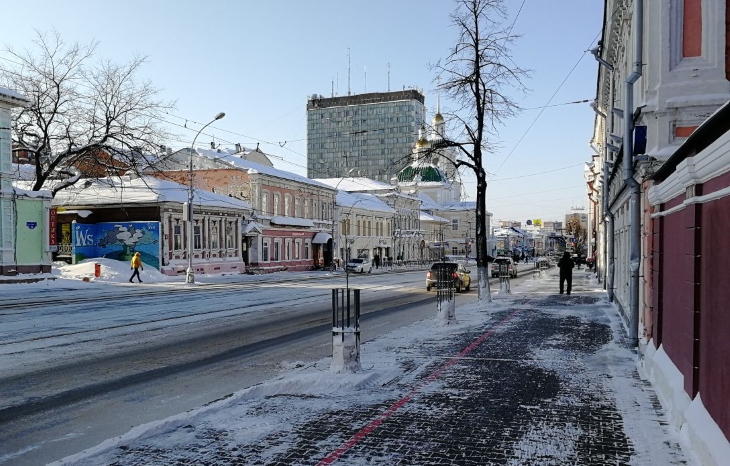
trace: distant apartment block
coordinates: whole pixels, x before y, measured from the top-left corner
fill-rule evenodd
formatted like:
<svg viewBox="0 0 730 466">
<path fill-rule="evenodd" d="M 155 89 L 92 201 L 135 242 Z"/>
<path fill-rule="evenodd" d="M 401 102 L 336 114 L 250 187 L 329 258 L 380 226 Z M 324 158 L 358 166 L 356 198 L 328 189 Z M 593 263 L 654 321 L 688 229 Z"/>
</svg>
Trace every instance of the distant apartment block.
<svg viewBox="0 0 730 466">
<path fill-rule="evenodd" d="M 424 123 L 425 114 L 424 95 L 420 90 L 407 89 L 400 91 L 362 94 L 327 98 L 320 95 L 312 95 L 307 101 L 307 176 L 311 178 L 328 178 L 356 176 L 387 182 L 409 163 L 413 145 L 417 139 L 419 130 Z"/>
</svg>

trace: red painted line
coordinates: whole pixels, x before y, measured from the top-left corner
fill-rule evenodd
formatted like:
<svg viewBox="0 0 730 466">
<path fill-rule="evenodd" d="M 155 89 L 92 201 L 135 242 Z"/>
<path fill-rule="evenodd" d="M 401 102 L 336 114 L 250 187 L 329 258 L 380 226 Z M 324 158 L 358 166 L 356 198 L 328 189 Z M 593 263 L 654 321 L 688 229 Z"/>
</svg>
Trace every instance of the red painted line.
<svg viewBox="0 0 730 466">
<path fill-rule="evenodd" d="M 396 402 L 350 438 L 350 439 L 317 463 L 317 466 L 329 465 L 333 463 L 345 453 L 373 431 L 399 409 L 409 402 L 414 395 L 428 384 L 435 380 L 445 371 L 480 345 L 488 338 L 497 332 L 497 330 L 511 320 L 522 309 L 517 309 L 505 317 L 489 330 L 480 336 L 473 342 L 463 350 L 431 374 L 417 386 L 409 391 L 408 394 Z"/>
</svg>

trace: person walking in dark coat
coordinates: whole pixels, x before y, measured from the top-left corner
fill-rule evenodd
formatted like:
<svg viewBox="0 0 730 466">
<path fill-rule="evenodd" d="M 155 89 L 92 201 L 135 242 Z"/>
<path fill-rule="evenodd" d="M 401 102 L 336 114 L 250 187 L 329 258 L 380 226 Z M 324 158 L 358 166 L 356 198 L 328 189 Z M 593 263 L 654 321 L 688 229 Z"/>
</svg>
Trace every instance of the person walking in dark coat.
<svg viewBox="0 0 730 466">
<path fill-rule="evenodd" d="M 560 281 L 560 294 L 563 294 L 564 290 L 564 284 L 567 280 L 567 295 L 571 295 L 572 279 L 572 270 L 574 267 L 574 261 L 570 258 L 570 254 L 566 251 L 558 262 Z"/>
</svg>

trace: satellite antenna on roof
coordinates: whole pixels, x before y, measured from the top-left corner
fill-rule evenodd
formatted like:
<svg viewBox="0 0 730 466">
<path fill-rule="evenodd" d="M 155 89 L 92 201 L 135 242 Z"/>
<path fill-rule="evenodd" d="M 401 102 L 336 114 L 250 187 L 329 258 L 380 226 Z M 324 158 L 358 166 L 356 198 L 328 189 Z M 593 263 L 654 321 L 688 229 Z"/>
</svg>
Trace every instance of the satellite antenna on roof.
<svg viewBox="0 0 730 466">
<path fill-rule="evenodd" d="M 390 91 L 390 62 L 388 62 L 387 65 L 387 89 L 389 93 Z"/>
<path fill-rule="evenodd" d="M 352 95 L 351 94 L 351 85 L 350 87 L 351 79 L 351 75 L 350 56 L 350 47 L 348 47 L 348 96 Z"/>
</svg>

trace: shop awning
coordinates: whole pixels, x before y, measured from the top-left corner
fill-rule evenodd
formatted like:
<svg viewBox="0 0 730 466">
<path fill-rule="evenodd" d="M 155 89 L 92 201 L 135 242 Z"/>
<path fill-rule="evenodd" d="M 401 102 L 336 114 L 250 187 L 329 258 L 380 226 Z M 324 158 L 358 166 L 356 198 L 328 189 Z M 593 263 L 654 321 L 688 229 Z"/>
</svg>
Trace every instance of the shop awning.
<svg viewBox="0 0 730 466">
<path fill-rule="evenodd" d="M 312 241 L 313 244 L 324 244 L 326 243 L 332 238 L 330 234 L 325 232 L 318 232 L 314 237 Z"/>
</svg>

